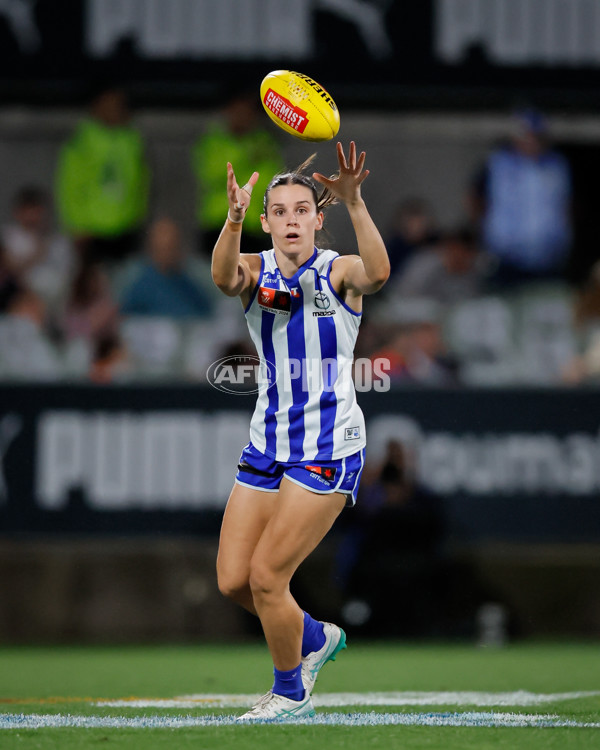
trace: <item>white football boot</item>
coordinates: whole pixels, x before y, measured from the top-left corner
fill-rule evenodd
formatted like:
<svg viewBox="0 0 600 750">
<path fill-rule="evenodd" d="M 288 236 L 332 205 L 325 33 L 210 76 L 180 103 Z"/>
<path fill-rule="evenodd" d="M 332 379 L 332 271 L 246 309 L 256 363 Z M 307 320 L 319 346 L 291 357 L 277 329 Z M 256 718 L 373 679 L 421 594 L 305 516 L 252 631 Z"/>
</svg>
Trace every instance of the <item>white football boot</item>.
<svg viewBox="0 0 600 750">
<path fill-rule="evenodd" d="M 346 648 L 346 636 L 344 631 L 335 624 L 324 622 L 323 629 L 326 641 L 320 650 L 311 652 L 302 658 L 302 678 L 303 684 L 308 694 L 312 693 L 320 669 L 329 661 L 335 661 L 337 655 L 341 650 Z"/>
<path fill-rule="evenodd" d="M 282 721 L 293 718 L 305 718 L 314 716 L 315 713 L 310 694 L 307 689 L 302 700 L 296 701 L 270 691 L 260 698 L 256 704 L 247 712 L 236 719 L 237 722 L 257 722 Z"/>
</svg>

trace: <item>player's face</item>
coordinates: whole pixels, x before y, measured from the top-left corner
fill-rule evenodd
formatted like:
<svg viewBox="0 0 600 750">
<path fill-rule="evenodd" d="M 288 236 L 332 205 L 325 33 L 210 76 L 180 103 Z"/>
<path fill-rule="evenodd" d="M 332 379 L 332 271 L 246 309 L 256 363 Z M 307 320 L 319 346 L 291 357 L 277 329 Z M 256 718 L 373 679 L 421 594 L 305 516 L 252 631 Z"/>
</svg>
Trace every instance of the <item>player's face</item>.
<svg viewBox="0 0 600 750">
<path fill-rule="evenodd" d="M 262 218 L 264 231 L 272 235 L 274 246 L 287 254 L 298 255 L 304 255 L 313 251 L 315 240 L 315 232 L 321 228 L 323 223 L 323 214 L 317 211 L 312 191 L 305 185 L 281 185 L 271 189 L 268 199 L 267 212 Z"/>
</svg>

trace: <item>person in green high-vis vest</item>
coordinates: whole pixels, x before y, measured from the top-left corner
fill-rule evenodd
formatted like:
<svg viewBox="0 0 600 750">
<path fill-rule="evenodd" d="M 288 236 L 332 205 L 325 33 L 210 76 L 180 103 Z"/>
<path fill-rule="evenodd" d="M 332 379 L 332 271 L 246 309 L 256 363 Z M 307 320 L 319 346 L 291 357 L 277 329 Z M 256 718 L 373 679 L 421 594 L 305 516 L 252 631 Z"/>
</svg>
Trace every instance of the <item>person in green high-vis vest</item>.
<svg viewBox="0 0 600 750">
<path fill-rule="evenodd" d="M 79 123 L 73 135 L 62 147 L 58 159 L 55 190 L 58 213 L 63 227 L 75 240 L 86 260 L 119 260 L 138 250 L 140 230 L 147 216 L 150 175 L 141 134 L 129 122 L 130 114 L 125 94 L 120 88 L 105 88 L 93 98 L 90 114 Z"/>
<path fill-rule="evenodd" d="M 256 169 L 260 175 L 256 188 L 257 194 L 263 194 L 271 177 L 285 170 L 281 146 L 272 132 L 273 127 L 265 114 L 263 126 L 260 120 L 259 96 L 257 92 L 237 91 L 227 99 L 221 118 L 210 125 L 206 132 L 200 135 L 193 146 L 193 167 L 197 189 L 197 204 L 196 215 L 199 231 L 198 241 L 200 252 L 206 257 L 210 257 L 223 225 L 223 216 L 227 214 L 228 205 L 226 192 L 224 188 L 224 171 L 227 161 L 236 164 L 236 171 L 242 180 L 247 180 Z M 244 241 L 241 252 L 259 252 L 271 246 L 269 236 L 263 232 L 260 220 L 262 208 L 259 200 L 250 205 L 244 224 Z"/>
</svg>

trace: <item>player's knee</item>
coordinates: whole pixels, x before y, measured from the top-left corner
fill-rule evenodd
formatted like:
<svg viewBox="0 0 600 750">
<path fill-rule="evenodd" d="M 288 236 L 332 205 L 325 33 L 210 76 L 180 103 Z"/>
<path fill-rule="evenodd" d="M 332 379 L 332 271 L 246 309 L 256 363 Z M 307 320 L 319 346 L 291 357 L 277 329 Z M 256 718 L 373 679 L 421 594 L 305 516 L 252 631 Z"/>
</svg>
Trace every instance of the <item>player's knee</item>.
<svg viewBox="0 0 600 750">
<path fill-rule="evenodd" d="M 236 602 L 244 599 L 248 591 L 248 578 L 244 576 L 235 576 L 226 574 L 225 571 L 217 570 L 217 581 L 219 590 L 222 595 Z"/>
<path fill-rule="evenodd" d="M 261 561 L 255 561 L 251 564 L 249 582 L 253 597 L 258 597 L 263 598 L 276 594 L 281 587 L 281 583 L 277 574 L 268 564 Z"/>
</svg>

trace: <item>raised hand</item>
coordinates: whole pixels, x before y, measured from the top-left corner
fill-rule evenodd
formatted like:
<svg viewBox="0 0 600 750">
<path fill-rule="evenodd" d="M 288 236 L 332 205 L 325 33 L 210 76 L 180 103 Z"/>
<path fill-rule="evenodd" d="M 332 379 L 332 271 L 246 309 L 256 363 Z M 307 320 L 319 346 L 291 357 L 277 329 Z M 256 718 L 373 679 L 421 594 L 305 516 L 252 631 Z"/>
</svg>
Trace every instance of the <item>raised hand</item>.
<svg viewBox="0 0 600 750">
<path fill-rule="evenodd" d="M 246 184 L 240 188 L 237 182 L 232 165 L 228 161 L 227 166 L 227 192 L 229 204 L 229 218 L 236 223 L 240 223 L 243 219 L 250 202 L 253 188 L 259 178 L 259 172 L 254 172 Z"/>
<path fill-rule="evenodd" d="M 340 200 L 346 203 L 352 203 L 361 199 L 360 186 L 369 174 L 369 170 L 363 170 L 366 156 L 364 150 L 357 158 L 355 141 L 351 141 L 347 160 L 341 143 L 337 143 L 337 152 L 339 167 L 339 172 L 337 176 L 328 178 L 319 173 L 314 173 L 313 178 L 324 186 Z"/>
</svg>

